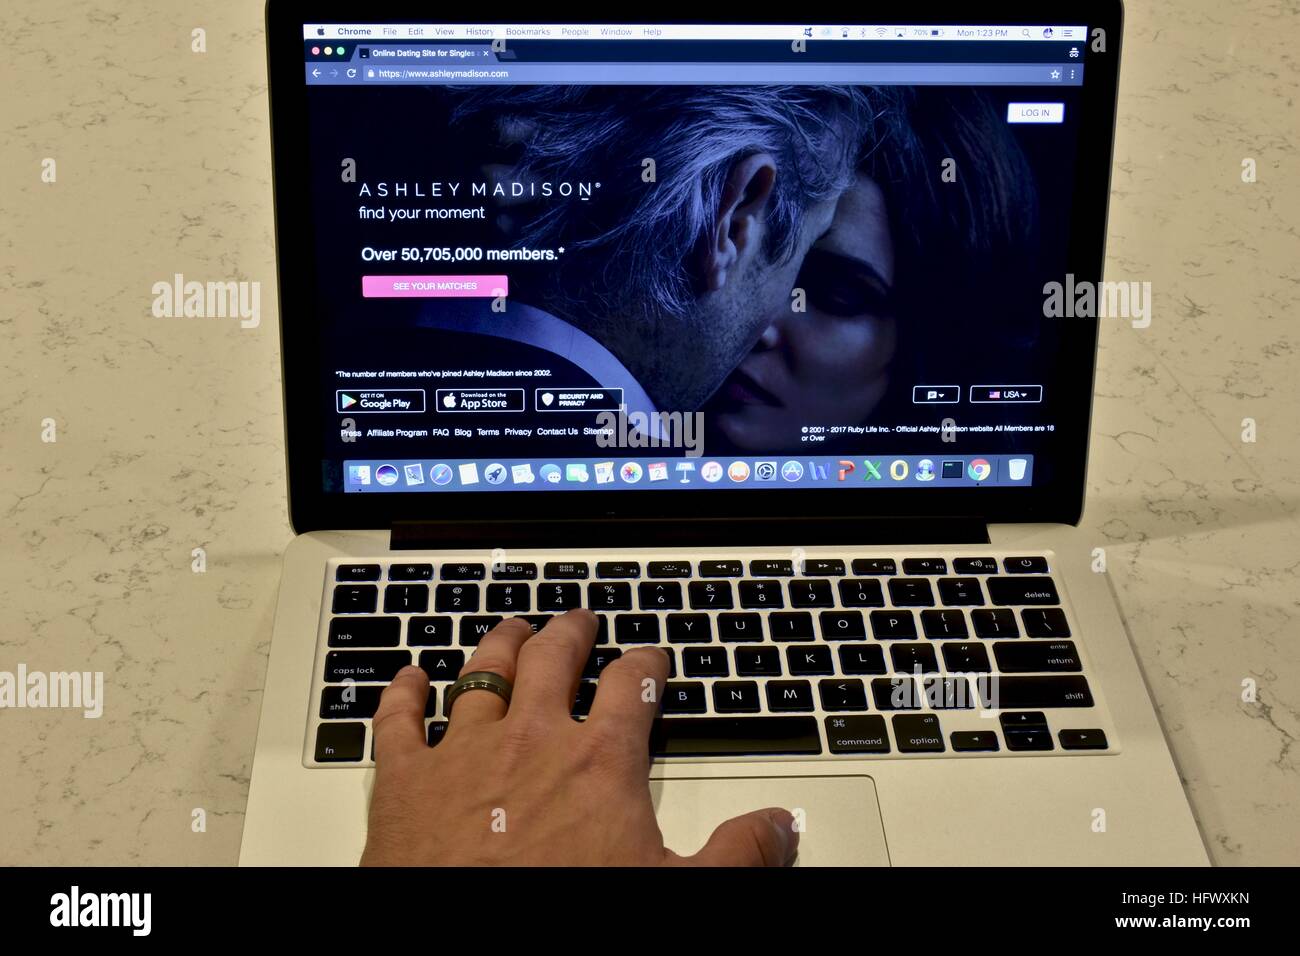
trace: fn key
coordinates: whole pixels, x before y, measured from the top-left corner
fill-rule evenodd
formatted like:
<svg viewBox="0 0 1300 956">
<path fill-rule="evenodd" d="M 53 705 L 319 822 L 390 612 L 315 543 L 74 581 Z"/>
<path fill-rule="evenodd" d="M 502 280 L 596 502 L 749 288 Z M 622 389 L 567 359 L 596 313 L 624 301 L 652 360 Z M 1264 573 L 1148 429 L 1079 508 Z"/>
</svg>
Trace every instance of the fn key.
<svg viewBox="0 0 1300 956">
<path fill-rule="evenodd" d="M 322 763 L 333 762 L 361 761 L 364 755 L 365 725 L 359 722 L 338 723 L 332 722 L 319 725 L 317 732 L 315 751 L 315 760 Z"/>
</svg>

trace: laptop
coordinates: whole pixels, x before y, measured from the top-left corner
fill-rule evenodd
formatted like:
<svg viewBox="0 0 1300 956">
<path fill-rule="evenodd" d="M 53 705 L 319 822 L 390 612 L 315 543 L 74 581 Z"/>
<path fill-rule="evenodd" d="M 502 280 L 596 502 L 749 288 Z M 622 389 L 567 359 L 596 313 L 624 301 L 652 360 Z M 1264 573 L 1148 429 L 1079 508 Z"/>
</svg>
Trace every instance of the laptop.
<svg viewBox="0 0 1300 956">
<path fill-rule="evenodd" d="M 1205 865 L 1206 855 L 1093 539 L 1080 533 L 1099 314 L 1120 325 L 1141 307 L 1101 280 L 1122 19 L 1120 3 L 918 5 L 862 23 L 814 3 L 799 22 L 626 21 L 554 14 L 431 23 L 427 4 L 269 3 L 267 16 L 289 502 L 295 536 L 285 555 L 241 851 L 242 864 L 355 864 L 364 848 L 377 698 L 398 668 L 415 662 L 429 674 L 428 745 L 442 739 L 447 689 L 484 634 L 505 617 L 524 615 L 536 630 L 568 607 L 590 607 L 602 623 L 572 707 L 582 721 L 606 665 L 633 646 L 661 646 L 673 665 L 652 734 L 650 787 L 668 847 L 691 854 L 724 818 L 762 806 L 787 806 L 801 823 L 800 865 L 1037 864 Z"/>
</svg>

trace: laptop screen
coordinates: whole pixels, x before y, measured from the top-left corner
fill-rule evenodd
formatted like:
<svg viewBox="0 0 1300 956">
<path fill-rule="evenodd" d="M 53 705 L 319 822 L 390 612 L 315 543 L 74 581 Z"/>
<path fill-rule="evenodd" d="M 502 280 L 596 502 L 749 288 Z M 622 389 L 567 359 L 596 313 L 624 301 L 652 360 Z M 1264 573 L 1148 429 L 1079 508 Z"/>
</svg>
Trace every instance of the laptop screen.
<svg viewBox="0 0 1300 956">
<path fill-rule="evenodd" d="M 328 23 L 303 25 L 311 231 L 315 287 L 306 290 L 319 336 L 318 404 L 323 492 L 348 494 L 762 489 L 866 494 L 904 488 L 1031 488 L 1051 475 L 1067 418 L 1063 322 L 1082 299 L 1068 270 L 1080 109 L 1090 38 L 1083 22 L 1005 26 L 820 24 L 729 25 Z"/>
</svg>

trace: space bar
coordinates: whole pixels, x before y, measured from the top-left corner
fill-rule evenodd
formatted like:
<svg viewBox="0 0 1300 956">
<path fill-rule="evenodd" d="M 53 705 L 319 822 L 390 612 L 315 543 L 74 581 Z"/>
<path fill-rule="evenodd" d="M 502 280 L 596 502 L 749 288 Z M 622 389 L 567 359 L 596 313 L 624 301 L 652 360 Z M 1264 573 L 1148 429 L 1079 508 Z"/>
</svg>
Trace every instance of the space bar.
<svg viewBox="0 0 1300 956">
<path fill-rule="evenodd" d="M 820 735 L 815 718 L 787 716 L 741 718 L 717 717 L 655 719 L 650 737 L 651 756 L 733 756 L 783 754 L 796 755 L 813 755 L 821 753 Z"/>
</svg>

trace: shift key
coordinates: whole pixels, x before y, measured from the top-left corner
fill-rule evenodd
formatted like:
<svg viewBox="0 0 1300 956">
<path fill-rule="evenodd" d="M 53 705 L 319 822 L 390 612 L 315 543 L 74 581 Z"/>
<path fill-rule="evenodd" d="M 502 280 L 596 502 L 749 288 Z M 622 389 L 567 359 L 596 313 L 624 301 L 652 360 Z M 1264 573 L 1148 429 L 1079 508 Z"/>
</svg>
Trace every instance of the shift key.
<svg viewBox="0 0 1300 956">
<path fill-rule="evenodd" d="M 1086 678 L 1076 675 L 1032 676 L 981 676 L 977 680 L 981 700 L 984 708 L 1007 709 L 1036 709 L 1082 707 L 1092 707 L 1094 703 Z"/>
</svg>

